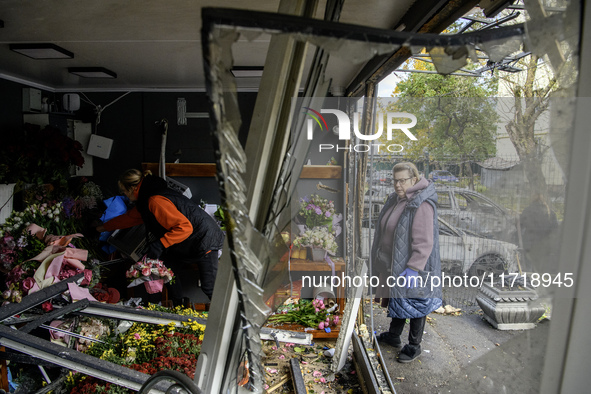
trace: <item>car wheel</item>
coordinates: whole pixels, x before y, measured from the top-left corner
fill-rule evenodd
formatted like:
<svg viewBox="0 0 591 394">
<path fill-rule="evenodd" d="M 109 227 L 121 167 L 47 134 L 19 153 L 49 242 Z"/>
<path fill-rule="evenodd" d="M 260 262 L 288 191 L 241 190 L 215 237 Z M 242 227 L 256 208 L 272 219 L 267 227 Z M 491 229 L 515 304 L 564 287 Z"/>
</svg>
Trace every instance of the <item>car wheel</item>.
<svg viewBox="0 0 591 394">
<path fill-rule="evenodd" d="M 493 276 L 494 281 L 502 274 L 508 274 L 508 272 L 505 268 L 505 262 L 501 256 L 497 255 L 486 255 L 481 257 L 480 257 L 473 263 L 468 272 L 469 276 L 476 276 L 480 278 L 485 277 L 485 279 L 489 278 L 491 273 Z"/>
</svg>

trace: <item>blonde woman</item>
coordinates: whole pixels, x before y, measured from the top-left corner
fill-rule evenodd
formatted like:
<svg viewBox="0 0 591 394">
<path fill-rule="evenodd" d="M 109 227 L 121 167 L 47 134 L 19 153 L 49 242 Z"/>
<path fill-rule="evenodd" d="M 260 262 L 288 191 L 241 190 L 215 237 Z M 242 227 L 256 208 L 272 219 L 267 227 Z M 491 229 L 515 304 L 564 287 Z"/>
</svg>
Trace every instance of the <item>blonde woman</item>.
<svg viewBox="0 0 591 394">
<path fill-rule="evenodd" d="M 143 173 L 136 169 L 130 169 L 121 174 L 118 183 L 120 192 L 136 205 L 124 214 L 114 218 L 97 227 L 97 231 L 101 232 L 132 227 L 144 223 L 148 232 L 156 236 L 157 240 L 148 245 L 147 257 L 161 260 L 176 273 L 175 268 L 180 271 L 185 264 L 196 264 L 199 269 L 199 276 L 202 290 L 211 299 L 218 267 L 218 251 L 222 248 L 225 234 L 221 230 L 213 218 L 195 203 L 175 190 L 168 188 L 166 181 L 160 177 L 152 176 L 150 171 Z M 174 285 L 169 287 L 173 301 L 178 304 L 184 295 L 178 276 Z"/>
<path fill-rule="evenodd" d="M 393 179 L 395 190 L 388 198 L 378 218 L 372 249 L 372 259 L 374 270 L 383 281 L 387 276 L 396 280 L 389 289 L 388 317 L 392 318 L 389 330 L 377 336 L 378 341 L 388 344 L 398 349 L 402 348 L 398 356 L 399 362 L 411 362 L 421 354 L 421 343 L 426 316 L 442 305 L 441 287 L 433 285 L 433 277 L 441 275 L 441 266 L 439 253 L 437 211 L 436 205 L 437 197 L 434 184 L 421 176 L 413 163 L 406 162 L 396 164 L 393 168 Z M 406 320 L 410 318 L 409 343 L 402 347 L 401 336 Z"/>
</svg>

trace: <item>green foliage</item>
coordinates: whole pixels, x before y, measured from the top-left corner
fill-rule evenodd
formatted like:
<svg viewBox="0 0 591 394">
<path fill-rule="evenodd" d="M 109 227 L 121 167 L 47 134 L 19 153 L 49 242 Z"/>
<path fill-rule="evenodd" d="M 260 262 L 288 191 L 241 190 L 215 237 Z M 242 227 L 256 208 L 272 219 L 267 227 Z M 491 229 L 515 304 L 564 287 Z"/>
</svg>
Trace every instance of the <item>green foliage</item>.
<svg viewBox="0 0 591 394">
<path fill-rule="evenodd" d="M 396 142 L 404 146 L 405 155 L 411 160 L 423 159 L 427 150 L 432 161 L 452 157 L 456 158 L 467 157 L 479 160 L 494 154 L 496 150 L 495 141 L 498 117 L 496 110 L 496 100 L 492 98 L 497 90 L 497 78 L 476 78 L 457 76 L 445 76 L 437 74 L 413 73 L 399 83 L 395 91 L 397 97 L 384 107 L 385 111 L 411 113 L 417 117 L 417 124 L 412 129 L 413 134 L 417 137 L 417 141 L 402 139 Z"/>
<path fill-rule="evenodd" d="M 224 231 L 226 230 L 225 223 L 225 214 L 223 208 L 220 206 L 219 205 L 217 209 L 214 214 L 214 215 L 218 222 L 221 230 Z"/>
</svg>

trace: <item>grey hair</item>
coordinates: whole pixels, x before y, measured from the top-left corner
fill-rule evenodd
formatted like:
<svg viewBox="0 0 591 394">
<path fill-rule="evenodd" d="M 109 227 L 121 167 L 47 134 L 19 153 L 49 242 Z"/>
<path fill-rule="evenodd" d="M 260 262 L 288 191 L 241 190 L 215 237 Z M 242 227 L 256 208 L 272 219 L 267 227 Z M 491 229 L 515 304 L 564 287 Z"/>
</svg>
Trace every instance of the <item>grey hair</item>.
<svg viewBox="0 0 591 394">
<path fill-rule="evenodd" d="M 407 170 L 412 176 L 417 178 L 417 181 L 421 179 L 419 172 L 417 168 L 413 163 L 409 162 L 400 162 L 402 163 L 397 163 L 393 168 L 393 174 L 403 171 Z"/>
</svg>

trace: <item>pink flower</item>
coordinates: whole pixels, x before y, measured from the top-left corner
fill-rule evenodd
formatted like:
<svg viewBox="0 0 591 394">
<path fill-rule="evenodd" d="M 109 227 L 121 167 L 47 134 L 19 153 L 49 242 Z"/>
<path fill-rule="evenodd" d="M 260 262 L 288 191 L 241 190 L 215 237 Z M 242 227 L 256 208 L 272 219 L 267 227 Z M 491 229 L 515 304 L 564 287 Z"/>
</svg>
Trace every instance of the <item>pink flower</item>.
<svg viewBox="0 0 591 394">
<path fill-rule="evenodd" d="M 338 316 L 334 316 L 333 324 L 336 325 L 339 323 L 339 318 Z"/>
<path fill-rule="evenodd" d="M 88 269 L 84 269 L 83 274 L 84 272 L 84 278 L 82 282 L 81 283 L 82 286 L 86 286 L 86 285 L 90 284 L 90 283 L 92 279 L 92 270 Z"/>
<path fill-rule="evenodd" d="M 325 325 L 325 323 L 324 322 L 320 322 L 318 326 L 319 329 L 322 330 L 324 329 Z"/>
<path fill-rule="evenodd" d="M 25 273 L 25 272 L 20 265 L 15 267 L 10 271 L 6 277 L 6 285 L 10 287 L 10 284 L 20 282 L 21 278 Z"/>
<path fill-rule="evenodd" d="M 321 310 L 320 309 L 316 307 L 315 310 L 316 314 L 317 313 Z"/>
<path fill-rule="evenodd" d="M 32 277 L 28 277 L 24 279 L 21 285 L 22 288 L 25 293 L 29 293 L 27 292 L 34 286 L 35 282 L 35 281 Z"/>
<path fill-rule="evenodd" d="M 323 377 L 321 378 L 320 379 L 321 384 L 322 383 L 326 383 L 326 379 Z"/>
<path fill-rule="evenodd" d="M 144 267 L 141 272 L 142 272 L 142 276 L 149 276 L 151 273 L 151 269 L 148 267 Z"/>
<path fill-rule="evenodd" d="M 281 354 L 279 357 L 279 359 L 285 359 L 285 355 Z"/>
<path fill-rule="evenodd" d="M 135 333 L 134 336 L 135 339 L 137 340 L 141 339 L 141 335 L 139 333 Z"/>
<path fill-rule="evenodd" d="M 313 377 L 321 377 L 322 375 L 322 373 L 321 372 L 316 370 L 316 371 L 313 372 Z"/>
</svg>

